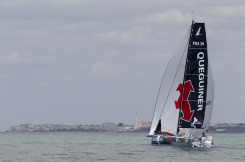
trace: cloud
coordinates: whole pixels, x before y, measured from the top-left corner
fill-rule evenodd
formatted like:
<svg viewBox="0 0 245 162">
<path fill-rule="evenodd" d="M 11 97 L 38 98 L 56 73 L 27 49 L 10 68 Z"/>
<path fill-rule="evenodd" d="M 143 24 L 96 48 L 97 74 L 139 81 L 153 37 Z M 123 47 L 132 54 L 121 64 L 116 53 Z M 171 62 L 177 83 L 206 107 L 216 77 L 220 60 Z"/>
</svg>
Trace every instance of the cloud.
<svg viewBox="0 0 245 162">
<path fill-rule="evenodd" d="M 98 76 L 102 76 L 109 77 L 107 76 L 113 77 L 118 76 L 122 76 L 122 75 L 126 68 L 127 69 L 128 69 L 127 65 L 124 65 L 111 62 L 105 62 L 99 61 L 101 62 L 93 62 L 92 66 L 91 67 L 91 71 L 92 75 Z"/>
<path fill-rule="evenodd" d="M 191 19 L 191 15 L 189 14 L 184 14 L 180 11 L 176 9 L 171 9 L 165 12 L 155 13 L 153 13 L 151 14 L 145 18 L 144 17 L 144 21 L 149 23 L 164 24 L 171 24 L 169 23 L 173 24 L 177 23 L 177 24 L 186 22 L 190 20 Z"/>
<path fill-rule="evenodd" d="M 170 59 L 172 55 L 171 53 L 143 53 L 141 54 L 134 54 L 134 56 L 135 60 L 140 59 L 142 59 L 144 61 L 149 61 L 147 62 L 152 61 L 163 60 L 167 59 L 165 60 L 170 60 Z"/>
<path fill-rule="evenodd" d="M 48 0 L 44 0 L 47 2 L 45 3 L 58 4 L 79 4 L 84 3 L 91 2 L 91 0 L 54 0 L 50 1 Z M 42 0 L 41 0 L 42 2 L 44 1 Z"/>
<path fill-rule="evenodd" d="M 0 62 L 9 63 L 17 63 L 22 61 L 22 60 L 19 53 L 14 51 L 11 52 L 6 54 L 0 54 Z"/>
<path fill-rule="evenodd" d="M 0 64 L 1 68 L 0 78 L 3 82 L 0 95 L 4 104 L 6 105 L 5 114 L 11 109 L 17 112 L 21 108 L 18 103 L 11 100 L 21 100 L 24 106 L 29 103 L 28 109 L 33 110 L 37 105 L 41 108 L 51 104 L 57 106 L 49 107 L 51 111 L 59 112 L 64 105 L 69 105 L 69 112 L 72 107 L 70 103 L 76 103 L 75 97 L 85 96 L 82 100 L 86 100 L 89 104 L 81 103 L 73 106 L 82 107 L 94 107 L 95 111 L 99 107 L 105 108 L 106 106 L 94 102 L 95 93 L 88 98 L 87 94 L 92 90 L 96 90 L 95 85 L 99 87 L 103 94 L 101 100 L 105 101 L 104 94 L 114 86 L 128 95 L 123 96 L 115 92 L 110 99 L 115 101 L 114 95 L 120 98 L 135 100 L 120 105 L 116 108 L 112 106 L 114 110 L 121 110 L 126 113 L 142 111 L 145 116 L 142 120 L 150 120 L 153 109 L 145 108 L 154 104 L 156 95 L 163 73 L 172 54 L 176 50 L 181 39 L 191 24 L 192 15 L 191 10 L 195 9 L 198 20 L 206 22 L 209 58 L 212 64 L 217 98 L 215 105 L 216 110 L 220 108 L 225 109 L 228 102 L 238 110 L 243 101 L 241 96 L 238 101 L 235 95 L 231 95 L 229 100 L 222 100 L 226 94 L 240 94 L 242 90 L 245 79 L 243 73 L 245 57 L 242 53 L 244 49 L 244 39 L 245 34 L 244 25 L 245 6 L 236 1 L 223 0 L 222 3 L 214 1 L 197 2 L 193 1 L 184 2 L 155 0 L 151 1 L 144 0 L 140 1 L 86 0 L 37 0 L 33 1 L 27 0 L 8 0 L 0 2 L 1 23 L 0 30 L 2 48 L 0 52 Z M 75 119 L 73 115 L 71 119 L 81 122 L 81 118 L 88 123 L 97 121 L 86 114 Z M 37 94 L 48 94 L 44 96 L 53 100 L 47 102 L 33 98 L 34 91 Z M 60 94 L 68 97 L 74 93 L 75 98 L 70 100 L 60 100 Z M 100 121 L 105 120 L 107 113 L 95 117 Z M 36 117 L 46 116 L 45 113 L 28 115 Z M 122 120 L 129 121 L 130 117 L 124 116 Z M 118 102 L 109 102 L 110 107 Z M 219 112 L 213 116 L 219 119 Z M 58 95 L 50 95 L 51 90 Z M 9 121 L 6 117 L 1 121 Z M 134 90 L 136 95 L 131 95 Z M 77 114 L 83 114 L 80 110 Z M 47 122 L 44 118 L 41 122 Z M 26 119 L 25 113 L 22 118 Z M 116 117 L 111 119 L 117 121 Z"/>
<path fill-rule="evenodd" d="M 112 30 L 107 32 L 101 33 L 100 33 L 97 35 L 105 41 L 115 41 L 128 44 L 136 44 L 144 42 L 145 39 L 147 34 L 149 31 L 149 29 L 145 27 L 139 26 L 135 27 L 132 28 L 132 29 L 125 31 L 118 31 Z"/>
<path fill-rule="evenodd" d="M 58 59 L 52 56 L 44 56 L 29 54 L 22 54 L 19 52 L 14 51 L 10 51 L 10 52 L 3 53 L 5 52 L 0 52 L 0 62 L 3 63 L 13 64 L 22 63 L 28 63 L 26 62 L 35 63 L 49 63 L 53 62 L 57 60 Z"/>
<path fill-rule="evenodd" d="M 0 1 L 0 3 L 2 6 L 11 7 L 15 6 L 30 5 L 30 4 L 33 5 L 44 4 L 61 5 L 74 4 L 78 4 L 90 2 L 89 0 L 51 0 L 53 1 L 45 0 L 37 0 L 33 1 L 27 0 L 8 0 L 6 1 Z"/>
<path fill-rule="evenodd" d="M 220 6 L 210 7 L 205 10 L 207 15 L 211 15 L 216 17 L 218 17 L 216 16 L 225 18 L 230 17 L 245 17 L 245 5 L 236 5 L 232 6 L 228 5 L 230 6 Z"/>
</svg>

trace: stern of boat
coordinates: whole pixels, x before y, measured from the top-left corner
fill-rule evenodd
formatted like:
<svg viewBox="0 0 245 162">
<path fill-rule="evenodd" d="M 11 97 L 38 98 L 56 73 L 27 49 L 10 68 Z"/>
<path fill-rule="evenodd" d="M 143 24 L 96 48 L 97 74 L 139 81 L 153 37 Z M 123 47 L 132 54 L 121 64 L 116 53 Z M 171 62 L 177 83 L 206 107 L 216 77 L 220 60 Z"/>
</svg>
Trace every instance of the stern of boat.
<svg viewBox="0 0 245 162">
<path fill-rule="evenodd" d="M 195 139 L 193 143 L 192 141 L 193 146 L 191 147 L 212 147 L 214 143 L 212 137 L 213 136 L 207 136 L 204 140 L 203 138 L 197 139 Z"/>
</svg>

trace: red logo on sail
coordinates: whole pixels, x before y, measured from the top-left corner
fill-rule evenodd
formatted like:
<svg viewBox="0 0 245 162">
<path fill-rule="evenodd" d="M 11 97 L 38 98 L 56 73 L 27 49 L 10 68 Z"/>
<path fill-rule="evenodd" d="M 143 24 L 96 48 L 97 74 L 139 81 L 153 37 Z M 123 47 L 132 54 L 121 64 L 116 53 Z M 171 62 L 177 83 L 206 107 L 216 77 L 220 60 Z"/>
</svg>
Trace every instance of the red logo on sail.
<svg viewBox="0 0 245 162">
<path fill-rule="evenodd" d="M 192 112 L 188 101 L 188 99 L 190 92 L 194 92 L 194 91 L 191 81 L 189 80 L 190 81 L 186 81 L 184 84 L 184 90 L 182 100 L 181 110 L 183 115 L 184 116 L 180 119 L 190 122 L 192 117 L 192 116 L 194 112 L 194 109 Z M 177 89 L 175 90 L 180 92 L 180 95 L 177 101 L 175 101 L 176 110 L 177 109 L 181 108 L 180 107 L 181 101 L 181 97 L 182 93 L 183 85 L 182 83 L 180 83 Z"/>
</svg>

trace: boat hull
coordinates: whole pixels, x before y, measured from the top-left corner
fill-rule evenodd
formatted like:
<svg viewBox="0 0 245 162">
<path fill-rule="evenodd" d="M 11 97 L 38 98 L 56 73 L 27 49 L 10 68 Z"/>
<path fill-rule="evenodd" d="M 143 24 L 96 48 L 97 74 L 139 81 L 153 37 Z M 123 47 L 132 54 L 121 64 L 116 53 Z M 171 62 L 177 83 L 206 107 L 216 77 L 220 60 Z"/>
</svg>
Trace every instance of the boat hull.
<svg viewBox="0 0 245 162">
<path fill-rule="evenodd" d="M 174 136 L 160 135 L 153 135 L 152 138 L 151 144 L 155 145 L 159 145 L 166 144 L 173 145 L 195 147 L 212 147 L 213 145 L 212 137 L 210 140 L 210 138 L 204 141 L 203 141 L 200 139 L 196 139 L 189 137 L 191 138 L 183 137 Z"/>
<path fill-rule="evenodd" d="M 188 138 L 173 136 L 158 135 L 154 135 L 153 134 L 151 143 L 154 144 L 190 144 L 194 141 L 193 138 Z"/>
</svg>

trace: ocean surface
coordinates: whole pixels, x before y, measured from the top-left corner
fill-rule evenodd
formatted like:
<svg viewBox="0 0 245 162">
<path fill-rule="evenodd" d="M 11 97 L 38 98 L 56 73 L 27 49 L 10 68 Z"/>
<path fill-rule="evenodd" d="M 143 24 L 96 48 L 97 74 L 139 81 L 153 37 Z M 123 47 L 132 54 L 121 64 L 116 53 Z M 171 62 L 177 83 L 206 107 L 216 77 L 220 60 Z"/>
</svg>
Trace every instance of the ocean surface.
<svg viewBox="0 0 245 162">
<path fill-rule="evenodd" d="M 64 161 L 71 162 L 82 161 L 80 162 L 93 161 L 123 161 L 121 162 L 134 161 L 147 162 L 176 161 L 180 162 L 195 161 L 245 161 L 245 134 L 213 134 L 214 144 L 213 148 L 198 148 L 174 146 L 168 145 L 154 146 L 150 144 L 151 138 L 147 138 L 147 133 L 83 133 L 79 132 L 59 133 L 37 133 L 34 132 L 30 133 L 0 133 L 0 161 L 5 162 L 15 161 L 28 162 L 60 162 Z"/>
</svg>

